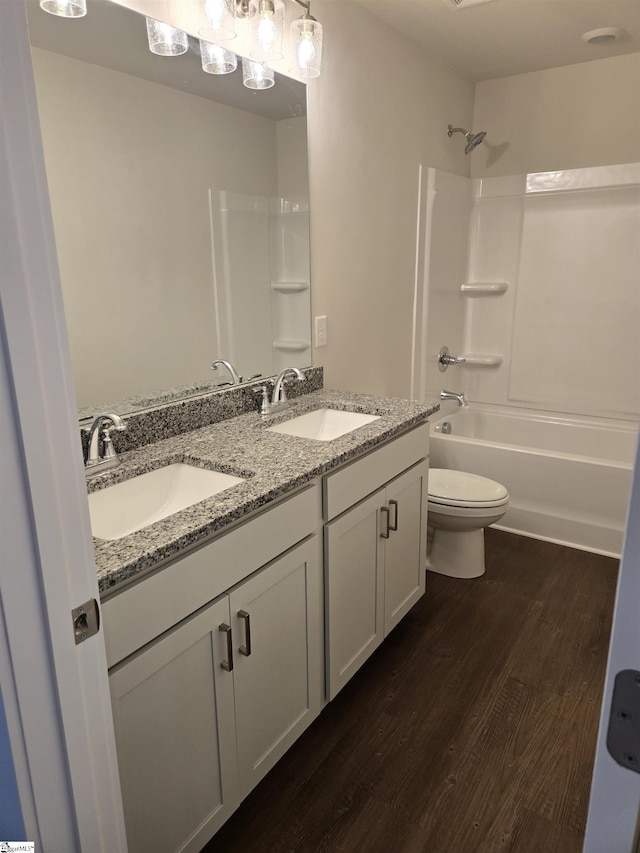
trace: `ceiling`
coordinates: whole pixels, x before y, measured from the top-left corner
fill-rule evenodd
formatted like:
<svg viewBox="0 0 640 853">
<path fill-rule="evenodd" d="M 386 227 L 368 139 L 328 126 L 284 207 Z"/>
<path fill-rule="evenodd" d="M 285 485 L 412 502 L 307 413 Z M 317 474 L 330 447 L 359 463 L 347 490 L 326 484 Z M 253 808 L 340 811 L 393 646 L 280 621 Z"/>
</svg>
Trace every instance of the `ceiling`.
<svg viewBox="0 0 640 853">
<path fill-rule="evenodd" d="M 476 81 L 535 71 L 640 51 L 640 0 L 486 0 L 465 6 L 465 0 L 457 8 L 454 0 L 355 0 L 362 6 L 426 50 Z M 615 43 L 588 45 L 581 41 L 581 34 L 602 27 L 623 28 L 627 34 Z"/>
</svg>

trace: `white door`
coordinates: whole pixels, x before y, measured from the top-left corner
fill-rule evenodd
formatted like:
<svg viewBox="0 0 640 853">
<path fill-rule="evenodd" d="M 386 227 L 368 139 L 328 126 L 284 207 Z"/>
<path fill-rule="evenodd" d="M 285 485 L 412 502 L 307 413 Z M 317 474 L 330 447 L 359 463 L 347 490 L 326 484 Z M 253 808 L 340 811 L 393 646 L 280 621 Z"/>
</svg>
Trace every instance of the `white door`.
<svg viewBox="0 0 640 853">
<path fill-rule="evenodd" d="M 225 596 L 153 643 L 112 672 L 110 682 L 129 849 L 129 853 L 172 853 L 201 850 L 238 805 L 233 669 L 221 667 L 228 657 L 225 628 L 229 629 L 229 599 Z"/>
<path fill-rule="evenodd" d="M 614 678 L 623 670 L 640 670 L 640 444 L 636 459 L 614 614 L 614 618 L 603 702 L 584 849 L 585 853 L 635 853 L 638 843 L 636 836 L 640 805 L 640 774 L 617 763 L 606 748 Z M 640 714 L 629 723 L 640 731 Z M 640 770 L 640 755 L 637 755 L 637 765 Z"/>
<path fill-rule="evenodd" d="M 384 551 L 380 534 L 381 509 L 385 503 L 385 490 L 381 489 L 325 526 L 325 593 L 327 613 L 327 666 L 329 699 L 333 698 L 384 639 Z"/>
<path fill-rule="evenodd" d="M 423 462 L 398 477 L 387 486 L 386 498 L 390 516 L 390 536 L 385 541 L 385 608 L 384 627 L 385 637 L 393 629 L 425 592 L 426 574 L 426 524 L 427 502 L 427 463 Z"/>
<path fill-rule="evenodd" d="M 92 851 L 125 851 L 126 847 L 109 696 L 104 643 L 101 633 L 75 646 L 71 610 L 98 595 L 97 584 L 64 317 L 39 126 L 24 3 L 0 1 L 0 323 L 1 496 L 0 529 L 0 681 L 13 767 L 26 839 L 35 842 L 37 850 Z"/>
<path fill-rule="evenodd" d="M 239 773 L 241 796 L 246 795 L 289 748 L 320 711 L 322 628 L 320 621 L 321 570 L 316 537 L 313 537 L 260 571 L 230 593 L 231 622 L 234 641 L 234 674 Z"/>
</svg>

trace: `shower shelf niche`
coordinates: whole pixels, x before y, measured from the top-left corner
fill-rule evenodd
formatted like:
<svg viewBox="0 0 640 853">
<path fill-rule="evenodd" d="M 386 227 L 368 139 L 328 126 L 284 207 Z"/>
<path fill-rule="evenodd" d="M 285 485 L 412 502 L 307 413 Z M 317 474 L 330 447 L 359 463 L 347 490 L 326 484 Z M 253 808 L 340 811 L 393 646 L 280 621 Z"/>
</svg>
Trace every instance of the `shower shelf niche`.
<svg viewBox="0 0 640 853">
<path fill-rule="evenodd" d="M 309 283 L 304 281 L 284 281 L 280 282 L 273 282 L 271 285 L 272 290 L 284 293 L 292 293 L 303 292 L 309 289 Z"/>
<path fill-rule="evenodd" d="M 273 343 L 274 348 L 281 351 L 292 352 L 302 352 L 310 348 L 311 345 L 309 341 L 299 340 L 275 340 Z"/>
<path fill-rule="evenodd" d="M 503 360 L 503 356 L 500 354 L 463 353 L 462 357 L 466 360 L 459 366 L 495 367 L 499 366 Z"/>
<path fill-rule="evenodd" d="M 481 296 L 498 295 L 507 291 L 508 287 L 508 282 L 469 282 L 461 284 L 460 289 L 462 293 L 468 296 Z"/>
</svg>

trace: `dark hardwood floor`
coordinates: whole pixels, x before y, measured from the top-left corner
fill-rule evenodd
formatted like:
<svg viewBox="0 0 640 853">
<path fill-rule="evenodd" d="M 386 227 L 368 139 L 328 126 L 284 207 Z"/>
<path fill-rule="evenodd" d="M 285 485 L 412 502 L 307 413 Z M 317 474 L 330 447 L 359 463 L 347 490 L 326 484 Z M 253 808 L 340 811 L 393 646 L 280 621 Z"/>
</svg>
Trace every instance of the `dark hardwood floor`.
<svg viewBox="0 0 640 853">
<path fill-rule="evenodd" d="M 487 853 L 494 850 L 521 853 L 578 853 L 582 848 L 617 572 L 615 560 L 489 529 L 486 535 L 486 574 L 470 582 L 429 574 L 426 595 L 205 848 L 206 853 L 250 853 L 254 851 L 358 851 L 362 853 Z"/>
</svg>

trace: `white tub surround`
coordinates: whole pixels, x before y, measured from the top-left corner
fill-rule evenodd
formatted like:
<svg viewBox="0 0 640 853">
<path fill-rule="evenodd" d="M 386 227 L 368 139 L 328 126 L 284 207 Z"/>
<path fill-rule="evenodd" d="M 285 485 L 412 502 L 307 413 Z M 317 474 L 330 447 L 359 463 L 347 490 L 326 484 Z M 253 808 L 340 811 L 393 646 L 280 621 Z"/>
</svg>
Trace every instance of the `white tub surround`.
<svg viewBox="0 0 640 853">
<path fill-rule="evenodd" d="M 543 412 L 472 406 L 442 416 L 431 425 L 431 465 L 467 471 L 497 480 L 505 485 L 510 495 L 509 510 L 497 527 L 509 531 L 615 557 L 620 557 L 637 431 L 635 424 L 595 418 L 568 418 Z M 445 422 L 451 426 L 451 435 L 442 430 Z"/>
<path fill-rule="evenodd" d="M 436 364 L 441 345 L 467 359 L 447 370 L 446 387 L 461 387 L 468 399 L 480 403 L 548 411 L 561 414 L 637 421 L 640 417 L 640 336 L 636 333 L 640 316 L 640 290 L 637 285 L 640 272 L 640 163 L 626 164 L 471 180 L 428 168 L 421 192 L 424 196 L 416 296 L 416 321 L 413 395 L 424 400 L 438 395 L 443 381 Z"/>
</svg>

